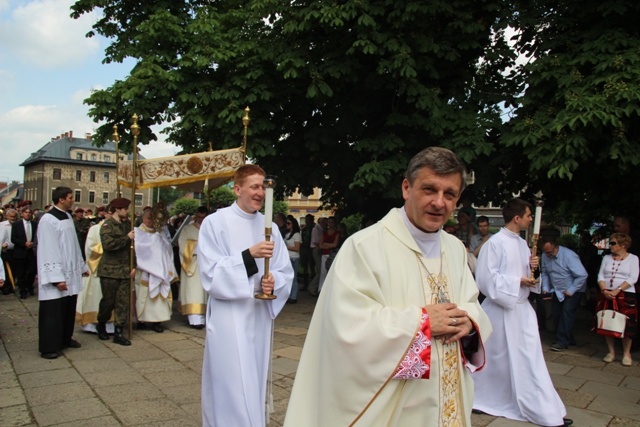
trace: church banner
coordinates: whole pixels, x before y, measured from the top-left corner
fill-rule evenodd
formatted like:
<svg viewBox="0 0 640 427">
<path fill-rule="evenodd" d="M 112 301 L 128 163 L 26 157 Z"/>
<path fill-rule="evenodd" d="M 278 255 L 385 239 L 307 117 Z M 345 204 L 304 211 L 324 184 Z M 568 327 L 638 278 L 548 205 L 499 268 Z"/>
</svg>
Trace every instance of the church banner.
<svg viewBox="0 0 640 427">
<path fill-rule="evenodd" d="M 244 164 L 245 156 L 242 148 L 212 151 L 168 157 L 138 160 L 136 176 L 136 188 L 141 189 L 185 184 L 208 180 L 210 189 L 215 188 L 231 180 L 237 168 Z M 132 160 L 120 160 L 118 171 L 118 182 L 125 187 L 132 188 Z"/>
</svg>

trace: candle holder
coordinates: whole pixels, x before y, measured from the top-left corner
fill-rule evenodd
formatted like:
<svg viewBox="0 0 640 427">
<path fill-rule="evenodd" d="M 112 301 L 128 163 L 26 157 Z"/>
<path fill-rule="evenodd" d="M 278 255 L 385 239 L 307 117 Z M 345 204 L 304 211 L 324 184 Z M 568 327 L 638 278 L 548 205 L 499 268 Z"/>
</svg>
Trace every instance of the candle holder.
<svg viewBox="0 0 640 427">
<path fill-rule="evenodd" d="M 534 227 L 532 239 L 532 252 L 533 256 L 537 256 L 537 249 L 540 231 L 542 212 L 542 207 L 545 205 L 541 198 L 537 198 L 535 204 L 535 208 Z M 531 279 L 534 280 L 535 278 L 535 268 L 531 267 Z"/>
<path fill-rule="evenodd" d="M 265 241 L 270 242 L 272 234 L 273 202 L 273 190 L 276 184 L 274 177 L 265 177 L 263 184 L 265 188 Z M 255 298 L 263 300 L 272 300 L 278 298 L 273 293 L 269 294 L 262 292 L 255 295 Z M 269 258 L 264 258 L 264 272 L 263 277 L 269 274 Z"/>
</svg>

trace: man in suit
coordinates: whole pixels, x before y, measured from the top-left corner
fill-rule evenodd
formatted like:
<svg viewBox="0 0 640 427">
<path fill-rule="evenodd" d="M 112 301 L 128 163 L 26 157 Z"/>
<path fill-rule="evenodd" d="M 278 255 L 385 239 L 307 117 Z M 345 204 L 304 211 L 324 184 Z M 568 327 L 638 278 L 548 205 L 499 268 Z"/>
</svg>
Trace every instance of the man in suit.
<svg viewBox="0 0 640 427">
<path fill-rule="evenodd" d="M 37 267 L 35 245 L 37 229 L 37 223 L 32 220 L 32 210 L 30 206 L 25 206 L 21 212 L 22 219 L 12 224 L 11 239 L 14 245 L 13 256 L 17 280 L 20 291 L 20 298 L 25 299 L 30 295 L 35 295 L 34 288 L 34 283 Z"/>
</svg>

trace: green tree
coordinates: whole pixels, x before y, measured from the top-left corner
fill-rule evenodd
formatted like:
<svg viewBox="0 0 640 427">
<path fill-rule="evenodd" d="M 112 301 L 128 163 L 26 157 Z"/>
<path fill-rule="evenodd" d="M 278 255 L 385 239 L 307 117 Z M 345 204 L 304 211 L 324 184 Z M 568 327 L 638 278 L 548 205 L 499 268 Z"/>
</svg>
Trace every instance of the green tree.
<svg viewBox="0 0 640 427">
<path fill-rule="evenodd" d="M 513 76 L 522 89 L 521 95 L 508 101 L 513 110 L 504 130 L 503 144 L 511 154 L 514 148 L 521 153 L 515 157 L 527 175 L 531 192 L 542 190 L 546 201 L 546 206 L 560 216 L 571 219 L 587 228 L 593 220 L 606 221 L 612 213 L 627 212 L 639 219 L 636 207 L 640 202 L 640 152 L 639 148 L 640 122 L 640 3 L 633 0 L 562 2 L 546 0 L 516 1 L 518 13 L 514 15 L 513 27 L 522 29 L 516 43 L 517 50 L 531 59 L 514 69 Z"/>
<path fill-rule="evenodd" d="M 102 125 L 97 128 L 97 142 L 110 138 L 113 123 L 127 124 L 132 113 L 140 115 L 141 144 L 156 138 L 149 126 L 167 122 L 166 139 L 189 152 L 203 151 L 211 140 L 216 150 L 240 145 L 242 109 L 248 105 L 252 108 L 248 154 L 278 179 L 277 191 L 281 197 L 297 188 L 309 195 L 313 187 L 322 187 L 325 204 L 344 210 L 344 214 L 362 212 L 373 218 L 401 202 L 399 187 L 408 158 L 426 146 L 441 145 L 452 148 L 468 161 L 493 152 L 498 133 L 486 131 L 501 124 L 499 103 L 513 92 L 513 83 L 501 72 L 513 63 L 514 55 L 507 43 L 504 31 L 512 13 L 511 1 L 439 0 L 420 2 L 411 0 L 321 1 L 242 0 L 215 2 L 204 0 L 158 0 L 142 3 L 130 0 L 78 0 L 72 7 L 74 19 L 100 8 L 102 15 L 88 35 L 100 34 L 112 40 L 105 53 L 105 63 L 132 58 L 137 62 L 128 77 L 103 90 L 94 91 L 87 100 L 92 118 Z M 131 139 L 123 135 L 124 147 Z"/>
<path fill-rule="evenodd" d="M 210 191 L 210 206 L 213 208 L 229 206 L 235 202 L 236 197 L 233 191 L 228 187 L 228 186 L 224 185 L 222 186 Z"/>
<path fill-rule="evenodd" d="M 200 201 L 195 199 L 181 198 L 175 202 L 171 211 L 171 215 L 175 215 L 181 213 L 183 213 L 191 215 L 196 213 L 197 208 L 201 205 Z"/>
</svg>

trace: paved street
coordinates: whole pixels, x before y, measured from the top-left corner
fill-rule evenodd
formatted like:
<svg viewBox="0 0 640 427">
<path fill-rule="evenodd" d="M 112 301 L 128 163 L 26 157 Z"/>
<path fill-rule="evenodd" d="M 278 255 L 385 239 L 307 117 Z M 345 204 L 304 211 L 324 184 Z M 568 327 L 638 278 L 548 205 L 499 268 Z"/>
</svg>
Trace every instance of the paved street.
<svg viewBox="0 0 640 427">
<path fill-rule="evenodd" d="M 0 349 L 0 426 L 197 426 L 201 425 L 200 392 L 201 369 L 205 332 L 189 328 L 183 316 L 176 313 L 164 333 L 159 334 L 152 331 L 134 331 L 132 347 L 122 347 L 78 330 L 74 338 L 82 343 L 82 348 L 65 350 L 63 357 L 49 361 L 41 358 L 37 350 L 37 298 L 21 300 L 14 296 L 0 296 L 0 331 L 3 345 Z M 640 426 L 640 367 L 636 361 L 632 367 L 622 367 L 619 361 L 607 365 L 602 360 L 605 346 L 602 340 L 588 331 L 587 312 L 584 308 L 577 338 L 581 346 L 562 353 L 545 352 L 552 378 L 577 427 Z M 316 300 L 305 292 L 300 292 L 298 304 L 288 305 L 276 322 L 273 369 L 275 413 L 269 426 L 281 426 L 304 339 Z M 473 415 L 473 425 L 480 427 L 531 426 L 485 415 Z M 543 337 L 545 351 L 553 341 L 553 337 L 547 333 Z M 635 358 L 640 362 L 640 353 L 634 353 Z"/>
</svg>

